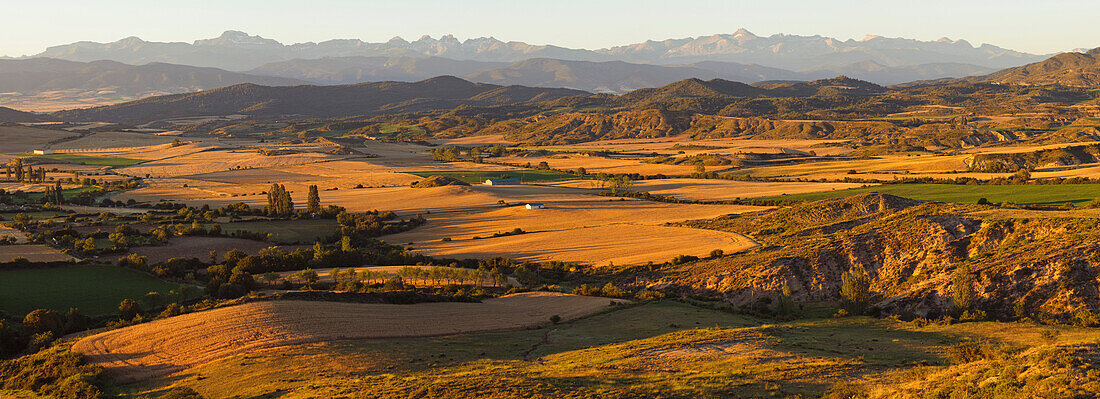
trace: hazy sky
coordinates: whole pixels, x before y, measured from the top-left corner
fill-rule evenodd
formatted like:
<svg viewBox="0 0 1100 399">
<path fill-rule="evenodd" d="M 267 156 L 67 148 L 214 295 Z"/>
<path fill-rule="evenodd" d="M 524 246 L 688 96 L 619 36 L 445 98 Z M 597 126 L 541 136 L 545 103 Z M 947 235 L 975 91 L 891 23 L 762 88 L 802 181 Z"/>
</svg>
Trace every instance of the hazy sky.
<svg viewBox="0 0 1100 399">
<path fill-rule="evenodd" d="M 642 41 L 731 33 L 741 26 L 761 36 L 781 33 L 862 39 L 866 34 L 932 40 L 942 37 L 966 39 L 976 46 L 984 42 L 1026 52 L 1045 53 L 1100 46 L 1100 1 L 1092 0 L 936 0 L 874 1 L 776 0 L 732 1 L 564 0 L 528 1 L 462 0 L 445 1 L 415 0 L 365 1 L 339 0 L 193 0 L 181 1 L 133 0 L 5 0 L 0 13 L 0 55 L 16 56 L 41 52 L 48 46 L 83 40 L 107 42 L 134 35 L 150 41 L 186 41 L 214 37 L 226 30 L 239 30 L 288 43 L 347 38 L 376 42 L 399 36 L 412 41 L 425 34 L 435 37 L 451 33 L 461 40 L 489 35 L 504 40 L 592 49 Z"/>
</svg>

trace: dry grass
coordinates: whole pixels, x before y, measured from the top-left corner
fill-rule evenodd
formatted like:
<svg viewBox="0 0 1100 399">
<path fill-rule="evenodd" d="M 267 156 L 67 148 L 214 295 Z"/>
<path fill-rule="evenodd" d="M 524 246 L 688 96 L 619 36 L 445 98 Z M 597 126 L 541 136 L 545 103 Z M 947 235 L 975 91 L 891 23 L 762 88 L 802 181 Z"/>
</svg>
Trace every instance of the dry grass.
<svg viewBox="0 0 1100 399">
<path fill-rule="evenodd" d="M 398 337 L 418 337 L 521 328 L 545 324 L 553 314 L 566 319 L 576 318 L 605 308 L 609 303 L 607 298 L 578 296 L 552 293 L 523 293 L 476 303 L 427 303 L 400 305 L 289 301 L 256 302 L 183 315 L 101 333 L 82 339 L 73 345 L 73 350 L 86 354 L 89 361 L 104 366 L 117 381 L 128 382 L 169 374 L 233 355 L 274 347 L 335 340 Z"/>
</svg>

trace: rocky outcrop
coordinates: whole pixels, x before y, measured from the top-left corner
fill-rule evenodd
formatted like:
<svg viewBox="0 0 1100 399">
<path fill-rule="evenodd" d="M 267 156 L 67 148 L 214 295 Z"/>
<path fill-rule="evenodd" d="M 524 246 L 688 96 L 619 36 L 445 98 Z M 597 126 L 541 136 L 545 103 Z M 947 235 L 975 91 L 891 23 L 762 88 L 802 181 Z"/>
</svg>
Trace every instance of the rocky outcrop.
<svg viewBox="0 0 1100 399">
<path fill-rule="evenodd" d="M 769 244 L 751 252 L 678 266 L 661 281 L 688 291 L 717 294 L 736 305 L 749 305 L 765 297 L 776 298 L 785 282 L 790 286 L 795 301 L 839 301 L 842 272 L 859 267 L 870 275 L 873 305 L 885 314 L 934 317 L 953 310 L 952 277 L 958 267 L 965 265 L 970 269 L 974 292 L 973 307 L 997 318 L 1010 319 L 1023 315 L 1040 315 L 1063 320 L 1099 312 L 1100 233 L 1094 231 L 1097 220 L 1081 218 L 987 218 L 975 213 L 979 206 L 931 203 L 902 206 L 876 206 L 875 203 L 894 201 L 896 197 L 867 195 L 798 205 L 748 216 L 739 221 L 723 220 L 717 227 L 750 235 Z M 775 231 L 776 225 L 766 223 L 769 219 L 793 221 L 781 231 Z"/>
</svg>

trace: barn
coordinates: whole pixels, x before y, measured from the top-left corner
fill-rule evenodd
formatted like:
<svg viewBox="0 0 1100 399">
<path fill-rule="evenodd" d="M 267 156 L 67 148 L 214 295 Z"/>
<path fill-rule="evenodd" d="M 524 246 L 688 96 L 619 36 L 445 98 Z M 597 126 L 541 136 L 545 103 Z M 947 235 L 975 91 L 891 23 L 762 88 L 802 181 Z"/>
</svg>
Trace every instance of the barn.
<svg viewBox="0 0 1100 399">
<path fill-rule="evenodd" d="M 528 203 L 525 205 L 526 209 L 543 209 L 545 208 L 544 204 L 540 203 Z"/>
<path fill-rule="evenodd" d="M 498 179 L 487 179 L 484 184 L 492 186 L 495 185 L 515 185 L 520 184 L 520 180 L 513 178 L 500 178 Z"/>
<path fill-rule="evenodd" d="M 48 149 L 34 149 L 33 152 L 34 155 L 48 155 L 53 154 L 56 152 L 54 150 Z"/>
</svg>

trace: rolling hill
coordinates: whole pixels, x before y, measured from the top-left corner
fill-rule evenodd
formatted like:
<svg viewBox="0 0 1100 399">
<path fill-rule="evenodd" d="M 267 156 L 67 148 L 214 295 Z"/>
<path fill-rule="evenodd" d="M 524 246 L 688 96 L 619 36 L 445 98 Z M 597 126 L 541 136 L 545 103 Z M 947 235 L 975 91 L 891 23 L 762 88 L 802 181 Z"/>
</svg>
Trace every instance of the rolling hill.
<svg viewBox="0 0 1100 399">
<path fill-rule="evenodd" d="M 1078 87 L 1094 87 L 1100 85 L 1100 47 L 1083 53 L 1071 52 L 1059 54 L 1043 61 L 1018 67 L 1007 69 L 983 76 L 967 79 L 969 81 L 1021 85 L 1048 85 L 1055 84 Z"/>
<path fill-rule="evenodd" d="M 68 120 L 104 120 L 124 122 L 150 121 L 184 116 L 241 114 L 257 116 L 273 116 L 292 115 L 316 117 L 391 114 L 451 109 L 462 106 L 484 106 L 511 105 L 550 100 L 587 93 L 579 90 L 534 88 L 518 86 L 503 86 L 475 83 L 448 76 L 444 76 L 413 83 L 385 82 L 332 86 L 291 86 L 277 87 L 243 84 L 199 92 L 154 97 L 115 105 L 58 112 L 55 116 Z"/>
<path fill-rule="evenodd" d="M 317 59 L 297 59 L 266 64 L 249 71 L 250 74 L 298 79 L 320 84 L 352 84 L 376 81 L 418 81 L 443 75 L 464 76 L 507 66 L 509 63 L 460 60 L 438 57 L 379 57 L 353 56 L 351 57 L 328 57 Z M 506 84 L 523 84 L 515 81 L 510 81 Z M 496 83 L 489 80 L 483 83 Z M 565 87 L 563 84 L 553 87 Z"/>
<path fill-rule="evenodd" d="M 47 115 L 43 115 L 21 111 L 10 108 L 0 106 L 0 123 L 4 122 L 11 123 L 29 123 L 53 121 L 57 119 Z"/>
</svg>

